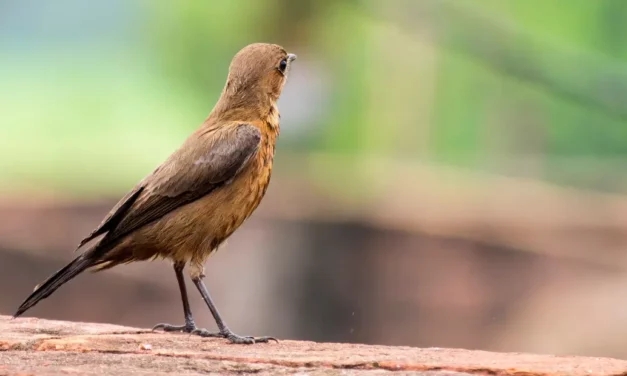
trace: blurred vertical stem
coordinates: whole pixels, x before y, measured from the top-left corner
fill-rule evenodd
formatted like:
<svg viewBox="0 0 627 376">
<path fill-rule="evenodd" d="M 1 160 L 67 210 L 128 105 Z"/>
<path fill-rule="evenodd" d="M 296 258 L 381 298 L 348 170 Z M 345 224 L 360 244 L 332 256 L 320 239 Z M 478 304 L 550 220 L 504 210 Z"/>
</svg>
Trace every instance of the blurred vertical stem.
<svg viewBox="0 0 627 376">
<path fill-rule="evenodd" d="M 370 121 L 367 108 L 369 104 L 369 90 L 371 90 L 369 73 L 372 69 L 371 65 L 375 54 L 371 40 L 371 29 L 368 19 L 359 14 L 352 12 L 340 2 L 328 8 L 326 14 L 321 17 L 320 33 L 318 37 L 325 41 L 333 41 L 328 46 L 329 58 L 337 62 L 329 64 L 333 69 L 332 74 L 335 82 L 330 120 L 326 125 L 321 147 L 325 150 L 342 153 L 359 154 L 364 152 L 364 132 L 368 127 Z"/>
</svg>

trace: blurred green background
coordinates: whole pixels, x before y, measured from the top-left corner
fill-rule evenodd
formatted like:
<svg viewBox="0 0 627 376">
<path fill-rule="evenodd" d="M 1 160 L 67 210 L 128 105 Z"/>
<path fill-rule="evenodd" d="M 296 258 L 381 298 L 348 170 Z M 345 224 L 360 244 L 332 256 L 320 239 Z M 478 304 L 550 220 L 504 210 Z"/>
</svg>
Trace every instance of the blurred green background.
<svg viewBox="0 0 627 376">
<path fill-rule="evenodd" d="M 96 225 L 114 202 L 169 155 L 207 117 L 223 88 L 230 59 L 242 46 L 259 41 L 278 43 L 298 56 L 279 104 L 282 126 L 272 184 L 259 211 L 210 263 L 209 287 L 236 332 L 315 340 L 458 347 L 627 357 L 626 250 L 627 232 L 627 3 L 622 0 L 401 0 L 381 0 L 98 1 L 22 1 L 0 0 L 0 251 L 1 312 L 9 315 L 35 284 L 69 260 L 75 243 Z M 128 266 L 119 271 L 80 277 L 85 283 L 71 283 L 33 310 L 32 315 L 68 319 L 105 321 L 147 327 L 159 321 L 181 321 L 176 286 L 167 264 L 154 266 Z M 196 314 L 210 320 L 199 303 Z M 117 273 L 129 281 L 115 281 Z M 236 277 L 248 269 L 248 278 Z"/>
</svg>

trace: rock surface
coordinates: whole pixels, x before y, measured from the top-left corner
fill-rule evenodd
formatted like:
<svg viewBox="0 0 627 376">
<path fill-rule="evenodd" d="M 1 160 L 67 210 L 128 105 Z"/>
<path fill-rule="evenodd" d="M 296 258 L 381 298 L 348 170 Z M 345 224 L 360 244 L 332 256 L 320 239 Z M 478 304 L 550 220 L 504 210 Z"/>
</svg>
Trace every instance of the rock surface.
<svg viewBox="0 0 627 376">
<path fill-rule="evenodd" d="M 246 346 L 228 344 L 222 339 L 204 339 L 186 334 L 164 333 L 116 325 L 54 321 L 29 318 L 12 319 L 6 316 L 0 316 L 0 376 L 9 375 L 153 375 L 250 374 L 265 375 L 290 374 L 311 375 L 412 374 L 434 376 L 503 375 L 529 376 L 536 375 L 608 375 L 627 375 L 627 361 L 605 358 L 567 357 L 513 353 L 496 353 L 456 349 L 393 347 L 352 344 L 323 343 L 283 340 L 279 343 L 261 344 Z"/>
</svg>

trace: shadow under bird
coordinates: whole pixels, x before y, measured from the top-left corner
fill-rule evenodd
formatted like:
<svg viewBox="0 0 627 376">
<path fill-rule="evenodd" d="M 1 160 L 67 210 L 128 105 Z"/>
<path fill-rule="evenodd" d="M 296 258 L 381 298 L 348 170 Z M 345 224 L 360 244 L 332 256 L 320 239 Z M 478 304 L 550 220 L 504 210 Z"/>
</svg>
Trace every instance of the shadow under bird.
<svg viewBox="0 0 627 376">
<path fill-rule="evenodd" d="M 14 316 L 19 316 L 86 269 L 100 271 L 121 264 L 158 258 L 171 259 L 181 294 L 185 321 L 184 325 L 157 324 L 153 329 L 168 331 L 181 331 L 205 337 L 223 337 L 233 343 L 246 344 L 276 340 L 272 337 L 241 336 L 232 332 L 221 317 L 203 281 L 205 261 L 255 210 L 264 196 L 270 180 L 276 141 L 279 134 L 279 114 L 276 103 L 281 93 L 296 55 L 287 53 L 282 47 L 274 44 L 257 43 L 246 46 L 235 55 L 230 65 L 227 80 L 218 102 L 201 126 L 162 164 L 140 182 L 118 202 L 97 228 L 79 244 L 78 249 L 87 248 L 83 253 L 38 286 L 21 305 Z M 219 330 L 213 333 L 196 327 L 189 304 L 183 272 L 187 264 L 191 279 L 209 308 Z"/>
</svg>

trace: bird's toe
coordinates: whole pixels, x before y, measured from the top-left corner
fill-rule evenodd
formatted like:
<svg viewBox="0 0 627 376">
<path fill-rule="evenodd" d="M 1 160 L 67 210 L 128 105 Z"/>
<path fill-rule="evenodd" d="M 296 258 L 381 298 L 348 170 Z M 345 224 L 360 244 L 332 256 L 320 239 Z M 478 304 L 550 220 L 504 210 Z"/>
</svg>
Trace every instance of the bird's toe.
<svg viewBox="0 0 627 376">
<path fill-rule="evenodd" d="M 181 332 L 190 333 L 197 329 L 196 328 L 196 327 L 192 325 L 173 325 L 165 323 L 159 323 L 152 328 L 153 331 L 159 330 L 163 330 L 165 332 Z"/>
<path fill-rule="evenodd" d="M 224 337 L 234 344 L 248 344 L 263 343 L 267 343 L 272 340 L 278 342 L 277 338 L 266 336 L 262 337 L 244 336 L 240 336 L 233 333 L 229 333 Z"/>
<path fill-rule="evenodd" d="M 217 332 L 211 332 L 205 329 L 201 329 L 197 328 L 192 331 L 191 330 L 191 334 L 200 336 L 201 337 L 224 337 L 223 333 Z"/>
</svg>

